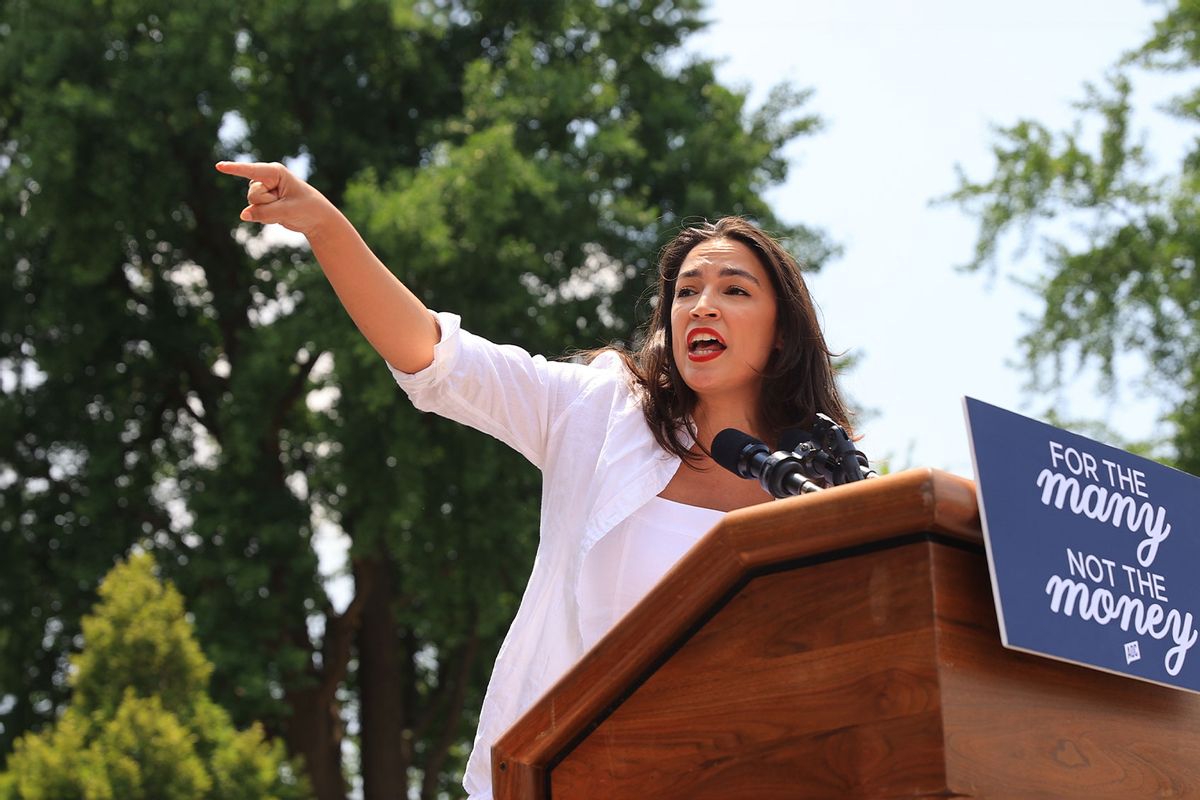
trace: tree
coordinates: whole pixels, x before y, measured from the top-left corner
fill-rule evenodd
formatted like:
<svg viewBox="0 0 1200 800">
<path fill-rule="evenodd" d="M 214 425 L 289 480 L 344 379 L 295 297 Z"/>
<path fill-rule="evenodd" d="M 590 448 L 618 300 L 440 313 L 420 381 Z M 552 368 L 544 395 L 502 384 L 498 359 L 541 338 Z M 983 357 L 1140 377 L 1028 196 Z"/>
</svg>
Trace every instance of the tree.
<svg viewBox="0 0 1200 800">
<path fill-rule="evenodd" d="M 411 3 L 385 0 L 333 3 L 220 1 L 166 10 L 148 2 L 42 4 L 16 0 L 0 8 L 0 209 L 3 225 L 0 364 L 8 374 L 0 402 L 0 685 L 21 687 L 1 718 L 0 753 L 22 732 L 48 723 L 65 700 L 66 657 L 98 576 L 135 541 L 146 547 L 187 598 L 201 643 L 215 664 L 211 692 L 241 726 L 257 719 L 303 760 L 318 798 L 344 798 L 343 743 L 357 745 L 365 797 L 392 797 L 410 783 L 431 798 L 457 781 L 492 661 L 530 569 L 537 527 L 538 475 L 497 442 L 415 412 L 342 312 L 306 248 L 259 238 L 235 221 L 243 188 L 211 170 L 218 158 L 299 156 L 313 183 L 347 211 L 376 250 L 430 306 L 460 312 L 473 331 L 551 355 L 629 336 L 648 310 L 641 301 L 656 247 L 688 214 L 744 213 L 785 237 L 816 269 L 830 249 L 819 233 L 776 220 L 761 193 L 786 175 L 783 146 L 818 126 L 801 111 L 807 94 L 781 86 L 757 111 L 715 80 L 712 62 L 680 55 L 679 44 L 702 25 L 700 2 Z M 322 585 L 312 541 L 318 524 L 349 536 L 353 593 L 346 607 L 335 606 Z"/>
<path fill-rule="evenodd" d="M 1047 220 L 1059 219 L 1073 224 L 1051 227 L 1046 248 L 1047 271 L 1032 283 L 1046 303 L 1041 317 L 1021 342 L 1028 361 L 1037 371 L 1034 386 L 1058 386 L 1068 377 L 1068 367 L 1099 366 L 1103 389 L 1115 388 L 1117 358 L 1126 352 L 1140 353 L 1148 365 L 1147 386 L 1166 400 L 1172 432 L 1171 451 L 1164 456 L 1183 469 L 1200 473 L 1200 273 L 1196 270 L 1200 248 L 1200 139 L 1170 174 L 1155 175 L 1143 143 L 1132 129 L 1134 70 L 1193 72 L 1200 64 L 1200 6 L 1192 0 L 1178 0 L 1169 4 L 1151 39 L 1116 65 L 1103 87 L 1089 86 L 1080 107 L 1085 117 L 1069 132 L 1054 134 L 1038 122 L 1026 120 L 997 132 L 995 175 L 977 184 L 963 177 L 955 198 L 980 218 L 981 227 L 972 269 L 995 265 L 1000 241 L 1012 229 L 1047 230 Z M 1174 100 L 1169 111 L 1184 124 L 1200 121 L 1200 87 Z M 1099 128 L 1096 145 L 1087 147 L 1084 130 Z"/>
<path fill-rule="evenodd" d="M 173 587 L 156 579 L 153 557 L 142 553 L 115 567 L 99 586 L 100 604 L 82 622 L 84 649 L 73 661 L 71 702 L 64 715 L 46 730 L 17 739 L 7 773 L 0 774 L 0 799 L 27 800 L 50 798 L 169 800 L 299 798 L 306 794 L 293 766 L 285 760 L 282 743 L 268 744 L 259 725 L 237 732 L 227 713 L 213 702 L 205 690 L 212 667 L 202 653 L 185 616 L 182 597 Z"/>
</svg>

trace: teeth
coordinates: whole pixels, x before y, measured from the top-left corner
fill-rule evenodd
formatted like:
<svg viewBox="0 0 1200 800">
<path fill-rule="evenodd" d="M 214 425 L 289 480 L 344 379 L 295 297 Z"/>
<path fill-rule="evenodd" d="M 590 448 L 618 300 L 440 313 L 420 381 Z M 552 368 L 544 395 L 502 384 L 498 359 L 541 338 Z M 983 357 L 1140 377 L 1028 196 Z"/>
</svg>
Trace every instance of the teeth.
<svg viewBox="0 0 1200 800">
<path fill-rule="evenodd" d="M 693 350 L 709 348 L 713 348 L 714 347 L 724 349 L 724 347 L 716 338 L 701 336 L 692 340 L 690 347 Z"/>
</svg>

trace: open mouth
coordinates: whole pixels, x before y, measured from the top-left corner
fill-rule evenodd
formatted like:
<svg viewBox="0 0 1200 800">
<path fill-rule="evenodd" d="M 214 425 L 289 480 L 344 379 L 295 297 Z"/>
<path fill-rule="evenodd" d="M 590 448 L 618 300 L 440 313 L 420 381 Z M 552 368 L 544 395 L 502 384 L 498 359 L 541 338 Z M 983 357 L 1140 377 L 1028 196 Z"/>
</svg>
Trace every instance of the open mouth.
<svg viewBox="0 0 1200 800">
<path fill-rule="evenodd" d="M 727 347 L 722 337 L 715 330 L 708 328 L 698 328 L 688 333 L 688 358 L 694 361 L 701 360 L 707 360 L 719 356 Z"/>
</svg>

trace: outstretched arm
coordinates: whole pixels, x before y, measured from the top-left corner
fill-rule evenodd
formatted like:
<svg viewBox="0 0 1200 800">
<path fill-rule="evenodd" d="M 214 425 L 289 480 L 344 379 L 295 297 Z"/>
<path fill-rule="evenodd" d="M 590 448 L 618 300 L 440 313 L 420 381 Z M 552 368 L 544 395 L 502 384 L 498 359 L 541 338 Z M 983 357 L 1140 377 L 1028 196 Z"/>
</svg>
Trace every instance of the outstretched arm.
<svg viewBox="0 0 1200 800">
<path fill-rule="evenodd" d="M 346 217 L 322 194 L 279 163 L 249 163 L 222 161 L 215 166 L 219 172 L 248 179 L 247 205 L 239 217 L 245 221 L 280 224 L 305 236 L 339 299 L 361 332 L 386 361 L 401 372 L 416 373 L 432 363 L 434 347 L 440 336 L 436 321 L 424 305 L 372 252 Z"/>
</svg>

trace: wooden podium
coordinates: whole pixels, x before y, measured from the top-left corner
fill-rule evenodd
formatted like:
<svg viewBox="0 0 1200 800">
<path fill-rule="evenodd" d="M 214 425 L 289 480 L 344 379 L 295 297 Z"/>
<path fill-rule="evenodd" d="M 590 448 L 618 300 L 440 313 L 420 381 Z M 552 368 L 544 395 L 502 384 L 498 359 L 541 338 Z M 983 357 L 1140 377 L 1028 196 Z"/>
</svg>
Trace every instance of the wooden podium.
<svg viewBox="0 0 1200 800">
<path fill-rule="evenodd" d="M 925 468 L 729 513 L 638 606 L 511 728 L 492 748 L 495 800 L 645 800 L 661 798 L 1117 798 L 1200 797 L 1200 696 L 1003 649 L 996 622 L 973 482 Z"/>
</svg>

